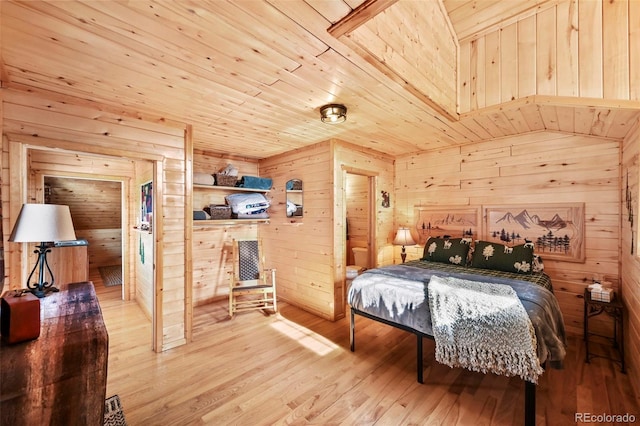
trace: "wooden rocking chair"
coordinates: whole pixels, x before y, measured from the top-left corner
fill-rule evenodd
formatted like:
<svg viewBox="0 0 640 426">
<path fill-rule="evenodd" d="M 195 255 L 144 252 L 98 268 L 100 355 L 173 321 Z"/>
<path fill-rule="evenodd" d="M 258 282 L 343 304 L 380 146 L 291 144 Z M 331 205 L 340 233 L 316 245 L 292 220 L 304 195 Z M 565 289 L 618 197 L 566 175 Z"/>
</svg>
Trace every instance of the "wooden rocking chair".
<svg viewBox="0 0 640 426">
<path fill-rule="evenodd" d="M 270 309 L 277 313 L 276 290 L 276 269 L 266 269 L 261 240 L 237 240 L 233 239 L 233 271 L 230 277 L 229 300 L 229 314 L 232 319 L 236 312 Z"/>
</svg>

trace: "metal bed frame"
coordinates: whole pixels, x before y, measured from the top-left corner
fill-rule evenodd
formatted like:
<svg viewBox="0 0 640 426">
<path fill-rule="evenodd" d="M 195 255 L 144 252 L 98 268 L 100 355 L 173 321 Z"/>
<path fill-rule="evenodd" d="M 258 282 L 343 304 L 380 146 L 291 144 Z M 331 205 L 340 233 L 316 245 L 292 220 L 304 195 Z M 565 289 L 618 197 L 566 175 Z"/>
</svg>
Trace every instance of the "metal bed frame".
<svg viewBox="0 0 640 426">
<path fill-rule="evenodd" d="M 423 370 L 423 338 L 428 338 L 434 340 L 433 336 L 421 332 L 407 326 L 380 318 L 354 308 L 350 306 L 350 350 L 355 353 L 355 316 L 356 314 L 408 332 L 417 336 L 417 381 L 424 385 Z M 536 413 L 536 384 L 535 384 L 524 379 L 525 387 L 525 405 L 524 422 L 525 426 L 534 426 Z"/>
</svg>

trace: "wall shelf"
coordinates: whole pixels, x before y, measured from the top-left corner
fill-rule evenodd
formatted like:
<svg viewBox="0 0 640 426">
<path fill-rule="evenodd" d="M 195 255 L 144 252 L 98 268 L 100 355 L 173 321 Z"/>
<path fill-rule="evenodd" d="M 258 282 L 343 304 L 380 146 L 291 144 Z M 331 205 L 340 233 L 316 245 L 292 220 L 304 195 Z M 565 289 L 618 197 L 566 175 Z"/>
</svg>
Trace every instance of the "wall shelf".
<svg viewBox="0 0 640 426">
<path fill-rule="evenodd" d="M 193 184 L 193 188 L 203 189 L 210 190 L 227 191 L 232 192 L 244 192 L 263 193 L 267 193 L 271 190 L 265 190 L 249 188 L 237 187 L 227 186 L 207 185 L 197 184 Z"/>
<path fill-rule="evenodd" d="M 242 218 L 244 219 L 217 219 L 193 220 L 193 228 L 199 227 L 204 228 L 229 225 L 252 224 L 269 223 L 270 218 L 250 219 Z M 265 190 L 250 188 L 227 186 L 193 184 L 193 190 L 217 191 L 230 193 L 235 192 L 259 193 L 266 194 L 271 190 Z"/>
<path fill-rule="evenodd" d="M 197 220 L 193 220 L 193 228 L 200 226 L 205 227 L 227 225 L 247 224 L 264 223 L 269 223 L 270 219 L 261 218 L 263 219 L 219 219 Z"/>
<path fill-rule="evenodd" d="M 134 226 L 133 228 L 132 228 L 134 232 L 135 232 L 143 234 L 152 234 L 152 230 L 145 230 L 138 228 Z"/>
</svg>

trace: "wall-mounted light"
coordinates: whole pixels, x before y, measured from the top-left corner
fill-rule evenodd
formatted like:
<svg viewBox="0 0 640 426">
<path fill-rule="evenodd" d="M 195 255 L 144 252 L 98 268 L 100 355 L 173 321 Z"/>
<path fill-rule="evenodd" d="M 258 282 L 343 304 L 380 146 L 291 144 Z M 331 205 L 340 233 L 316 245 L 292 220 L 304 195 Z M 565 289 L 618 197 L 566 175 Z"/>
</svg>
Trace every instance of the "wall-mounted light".
<svg viewBox="0 0 640 426">
<path fill-rule="evenodd" d="M 346 121 L 346 117 L 347 109 L 344 105 L 336 104 L 330 104 L 324 106 L 320 108 L 321 117 L 321 121 L 325 123 L 333 124 L 337 124 Z"/>
</svg>

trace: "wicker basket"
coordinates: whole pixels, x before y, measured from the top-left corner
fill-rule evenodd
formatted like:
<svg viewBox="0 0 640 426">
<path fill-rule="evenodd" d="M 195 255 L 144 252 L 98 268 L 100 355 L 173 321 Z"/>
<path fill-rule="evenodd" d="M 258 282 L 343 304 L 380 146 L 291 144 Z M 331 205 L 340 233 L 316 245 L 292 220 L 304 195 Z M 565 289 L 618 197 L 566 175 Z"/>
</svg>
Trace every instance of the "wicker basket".
<svg viewBox="0 0 640 426">
<path fill-rule="evenodd" d="M 210 215 L 212 220 L 219 219 L 230 219 L 232 211 L 230 206 L 226 205 L 211 204 L 209 207 Z"/>
<path fill-rule="evenodd" d="M 215 181 L 215 185 L 218 186 L 235 186 L 235 185 L 237 181 L 237 176 L 232 176 L 216 173 L 215 175 L 214 173 Z"/>
</svg>

